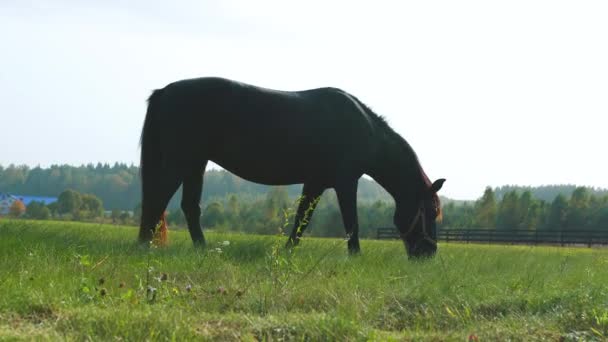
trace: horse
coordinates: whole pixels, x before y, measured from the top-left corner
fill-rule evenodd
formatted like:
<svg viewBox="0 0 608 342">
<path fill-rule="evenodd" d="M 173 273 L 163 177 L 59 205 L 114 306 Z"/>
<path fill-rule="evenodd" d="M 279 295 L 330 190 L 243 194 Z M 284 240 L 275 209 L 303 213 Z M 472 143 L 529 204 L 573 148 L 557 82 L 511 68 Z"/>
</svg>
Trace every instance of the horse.
<svg viewBox="0 0 608 342">
<path fill-rule="evenodd" d="M 171 198 L 181 184 L 183 191 L 181 204 L 194 245 L 205 245 L 205 238 L 200 224 L 203 177 L 207 163 L 211 161 L 243 179 L 267 185 L 303 184 L 302 195 L 295 217 L 293 229 L 287 241 L 287 246 L 297 246 L 309 221 L 304 214 L 312 216 L 317 200 L 326 189 L 333 188 L 336 192 L 347 238 L 348 252 L 360 253 L 357 211 L 357 180 L 366 173 L 385 189 L 395 200 L 394 221 L 409 257 L 433 256 L 436 252 L 436 222 L 441 216 L 441 205 L 437 194 L 446 179 L 439 179 L 432 183 L 424 172 L 412 147 L 380 116 L 354 96 L 340 89 L 330 87 L 296 91 L 273 90 L 218 77 L 204 77 L 177 81 L 153 91 L 149 100 L 140 140 L 141 150 L 140 170 L 142 185 L 142 208 L 139 240 L 145 243 L 152 239 L 153 230 Z"/>
</svg>

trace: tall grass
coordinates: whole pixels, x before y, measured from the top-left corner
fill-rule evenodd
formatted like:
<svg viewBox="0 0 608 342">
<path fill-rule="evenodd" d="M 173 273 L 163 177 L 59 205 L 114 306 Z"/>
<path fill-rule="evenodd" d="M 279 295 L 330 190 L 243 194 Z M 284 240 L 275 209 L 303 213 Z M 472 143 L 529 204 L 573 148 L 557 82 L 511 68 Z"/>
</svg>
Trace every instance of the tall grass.
<svg viewBox="0 0 608 342">
<path fill-rule="evenodd" d="M 198 339 L 243 340 L 267 339 L 276 340 L 390 340 L 411 339 L 434 340 L 507 340 L 604 339 L 608 334 L 608 251 L 601 249 L 481 245 L 442 244 L 435 259 L 419 262 L 407 260 L 402 243 L 390 241 L 362 241 L 362 255 L 349 257 L 343 240 L 305 238 L 294 251 L 281 248 L 286 241 L 281 237 L 209 233 L 207 249 L 193 248 L 187 233 L 171 231 L 167 248 L 145 248 L 135 243 L 137 232 L 132 228 L 79 223 L 0 220 L 0 339 L 81 339 L 172 340 Z"/>
</svg>

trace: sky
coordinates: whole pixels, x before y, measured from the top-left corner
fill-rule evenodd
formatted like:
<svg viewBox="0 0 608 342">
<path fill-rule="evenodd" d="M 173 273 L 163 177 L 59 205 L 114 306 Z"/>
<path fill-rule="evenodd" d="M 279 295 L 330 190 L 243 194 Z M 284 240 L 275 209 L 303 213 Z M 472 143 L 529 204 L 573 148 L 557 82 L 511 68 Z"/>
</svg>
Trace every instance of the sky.
<svg viewBox="0 0 608 342">
<path fill-rule="evenodd" d="M 277 0 L 137 1 L 0 0 L 0 165 L 18 164 L 37 165 L 119 162 L 138 164 L 140 132 L 145 112 L 145 101 L 151 91 L 176 80 L 204 76 L 218 76 L 275 89 L 300 90 L 326 86 L 338 87 L 353 94 L 387 119 L 390 125 L 412 145 L 430 179 L 447 178 L 442 194 L 455 199 L 478 199 L 486 186 L 517 185 L 573 184 L 608 188 L 608 160 L 605 156 L 608 97 L 608 1 L 513 0 L 509 1 L 340 1 L 318 0 L 297 1 Z"/>
</svg>

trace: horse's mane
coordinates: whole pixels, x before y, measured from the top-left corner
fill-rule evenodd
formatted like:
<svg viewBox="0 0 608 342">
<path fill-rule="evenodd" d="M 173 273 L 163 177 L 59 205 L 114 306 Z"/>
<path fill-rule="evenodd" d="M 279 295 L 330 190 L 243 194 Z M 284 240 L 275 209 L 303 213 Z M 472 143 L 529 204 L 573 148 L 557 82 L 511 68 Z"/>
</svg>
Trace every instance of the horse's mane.
<svg viewBox="0 0 608 342">
<path fill-rule="evenodd" d="M 390 126 L 385 117 L 376 113 L 368 106 L 357 98 L 351 95 L 366 112 L 378 127 L 385 130 L 385 132 L 401 141 L 408 152 L 412 154 L 414 161 L 418 168 L 422 181 L 427 188 L 431 189 L 432 183 L 422 167 L 416 153 L 407 141 L 396 132 Z M 442 216 L 441 202 L 437 193 L 433 193 L 433 199 L 435 203 L 437 214 L 437 220 L 441 222 Z"/>
<path fill-rule="evenodd" d="M 442 218 L 442 211 L 441 202 L 436 192 L 433 192 L 433 199 L 435 203 L 435 209 L 437 212 L 437 216 L 436 220 L 441 222 Z M 422 176 L 424 182 L 428 188 L 431 188 L 432 184 L 432 183 L 421 166 L 419 162 L 419 169 Z"/>
<path fill-rule="evenodd" d="M 366 112 L 374 122 L 374 123 L 380 127 L 385 129 L 390 132 L 396 134 L 396 133 L 390 126 L 387 121 L 385 117 L 376 113 L 368 106 L 360 100 L 354 96 L 350 94 L 348 95 L 354 98 L 358 103 Z"/>
</svg>

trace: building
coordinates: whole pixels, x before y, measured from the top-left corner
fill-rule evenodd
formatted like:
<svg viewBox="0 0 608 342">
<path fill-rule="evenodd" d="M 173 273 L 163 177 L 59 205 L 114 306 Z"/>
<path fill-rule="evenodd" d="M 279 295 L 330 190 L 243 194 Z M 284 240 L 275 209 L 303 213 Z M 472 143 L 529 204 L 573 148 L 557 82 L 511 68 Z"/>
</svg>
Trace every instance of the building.
<svg viewBox="0 0 608 342">
<path fill-rule="evenodd" d="M 47 205 L 53 203 L 57 201 L 57 197 L 32 196 L 13 195 L 6 193 L 0 193 L 0 215 L 7 215 L 11 207 L 15 201 L 19 201 L 23 202 L 26 207 L 32 202 L 35 201 L 41 202 Z"/>
<path fill-rule="evenodd" d="M 8 215 L 11 207 L 15 201 L 17 201 L 20 199 L 15 196 L 5 193 L 0 193 L 0 215 Z"/>
</svg>

